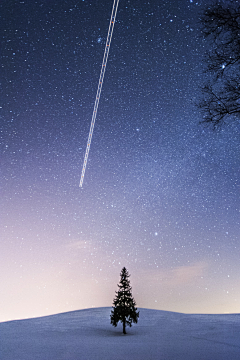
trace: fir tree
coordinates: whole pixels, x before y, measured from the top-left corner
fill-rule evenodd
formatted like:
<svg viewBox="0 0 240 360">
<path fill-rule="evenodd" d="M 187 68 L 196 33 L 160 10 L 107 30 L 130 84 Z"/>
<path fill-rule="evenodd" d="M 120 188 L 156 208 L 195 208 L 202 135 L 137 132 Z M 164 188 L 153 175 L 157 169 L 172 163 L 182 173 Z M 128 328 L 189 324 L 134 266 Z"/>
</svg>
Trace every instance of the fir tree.
<svg viewBox="0 0 240 360">
<path fill-rule="evenodd" d="M 113 308 L 110 316 L 111 320 L 111 324 L 116 327 L 119 321 L 121 321 L 123 325 L 123 333 L 126 334 L 126 326 L 132 326 L 132 322 L 136 323 L 138 322 L 139 312 L 137 312 L 137 308 L 135 307 L 136 303 L 133 297 L 131 292 L 132 288 L 131 288 L 129 279 L 130 275 L 129 275 L 127 270 L 124 266 L 120 274 L 120 282 L 118 285 L 119 289 L 116 293 L 115 299 L 113 301 Z"/>
</svg>

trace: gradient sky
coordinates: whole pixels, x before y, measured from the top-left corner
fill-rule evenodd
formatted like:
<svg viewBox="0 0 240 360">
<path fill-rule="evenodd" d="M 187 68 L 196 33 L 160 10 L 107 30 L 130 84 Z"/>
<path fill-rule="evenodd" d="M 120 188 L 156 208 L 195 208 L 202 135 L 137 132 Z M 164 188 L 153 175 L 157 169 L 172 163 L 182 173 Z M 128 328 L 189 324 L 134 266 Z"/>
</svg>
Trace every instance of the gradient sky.
<svg viewBox="0 0 240 360">
<path fill-rule="evenodd" d="M 78 309 L 112 305 L 122 266 L 128 267 L 136 306 L 189 313 L 211 313 L 240 312 L 240 220 L 240 127 L 238 122 L 226 124 L 221 130 L 214 131 L 199 124 L 201 115 L 195 105 L 204 76 L 203 56 L 207 46 L 199 32 L 199 15 L 209 1 L 183 0 L 120 0 L 83 188 L 79 189 L 79 183 L 112 7 L 112 0 L 2 0 L 0 5 L 1 41 L 0 172 L 0 265 L 0 321 L 45 315 Z"/>
</svg>

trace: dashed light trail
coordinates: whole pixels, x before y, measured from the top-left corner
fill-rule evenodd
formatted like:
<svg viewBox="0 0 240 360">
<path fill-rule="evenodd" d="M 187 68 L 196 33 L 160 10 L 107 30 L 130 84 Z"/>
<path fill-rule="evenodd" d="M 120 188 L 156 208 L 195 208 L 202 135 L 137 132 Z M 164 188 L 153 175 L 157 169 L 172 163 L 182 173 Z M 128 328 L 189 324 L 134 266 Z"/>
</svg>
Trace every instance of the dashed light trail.
<svg viewBox="0 0 240 360">
<path fill-rule="evenodd" d="M 119 0 L 114 0 L 113 5 L 108 32 L 105 48 L 102 65 L 98 85 L 93 112 L 92 117 L 90 129 L 88 138 L 86 150 L 84 160 L 81 177 L 79 187 L 82 187 L 86 168 L 92 137 L 95 123 L 96 119 L 99 102 L 103 83 L 106 68 L 108 57 L 114 27 L 118 6 Z"/>
</svg>

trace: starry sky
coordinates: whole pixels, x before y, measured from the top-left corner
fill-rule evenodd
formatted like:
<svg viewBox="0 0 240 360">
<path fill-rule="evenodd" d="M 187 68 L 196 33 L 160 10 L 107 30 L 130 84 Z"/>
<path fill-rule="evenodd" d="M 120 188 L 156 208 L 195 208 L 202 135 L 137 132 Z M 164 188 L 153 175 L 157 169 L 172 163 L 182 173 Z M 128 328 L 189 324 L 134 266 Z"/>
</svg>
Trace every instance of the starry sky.
<svg viewBox="0 0 240 360">
<path fill-rule="evenodd" d="M 231 122 L 215 131 L 198 123 L 203 119 L 196 105 L 204 78 L 204 54 L 209 44 L 202 39 L 199 27 L 199 17 L 208 0 L 120 0 L 83 187 L 79 189 L 79 184 L 112 7 L 112 0 L 2 0 L 0 5 L 1 23 L 0 171 L 0 253 L 1 275 L 0 298 L 0 321 L 39 316 L 92 307 L 111 306 L 122 267 L 127 266 L 137 306 L 188 313 L 215 313 L 240 312 L 240 231 L 240 127 L 238 122 Z"/>
</svg>

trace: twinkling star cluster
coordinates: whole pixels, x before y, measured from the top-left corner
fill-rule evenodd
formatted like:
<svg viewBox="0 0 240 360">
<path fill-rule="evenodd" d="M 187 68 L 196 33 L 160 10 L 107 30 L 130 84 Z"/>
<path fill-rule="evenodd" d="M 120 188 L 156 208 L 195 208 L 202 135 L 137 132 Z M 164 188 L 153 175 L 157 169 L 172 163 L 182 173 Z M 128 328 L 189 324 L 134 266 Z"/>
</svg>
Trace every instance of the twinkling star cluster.
<svg viewBox="0 0 240 360">
<path fill-rule="evenodd" d="M 1 102 L 0 106 L 1 170 L 0 259 L 1 263 L 0 320 L 31 317 L 96 306 L 111 306 L 122 266 L 126 266 L 130 273 L 134 296 L 138 306 L 191 313 L 240 312 L 239 260 L 240 242 L 239 228 L 240 210 L 240 127 L 237 121 L 215 131 L 200 125 L 201 115 L 196 106 L 204 76 L 204 54 L 207 44 L 202 38 L 199 28 L 199 16 L 208 1 L 184 0 L 120 0 L 119 6 L 83 188 L 78 188 L 113 0 L 15 0 L 11 1 L 3 0 L 0 5 L 1 21 Z"/>
</svg>

